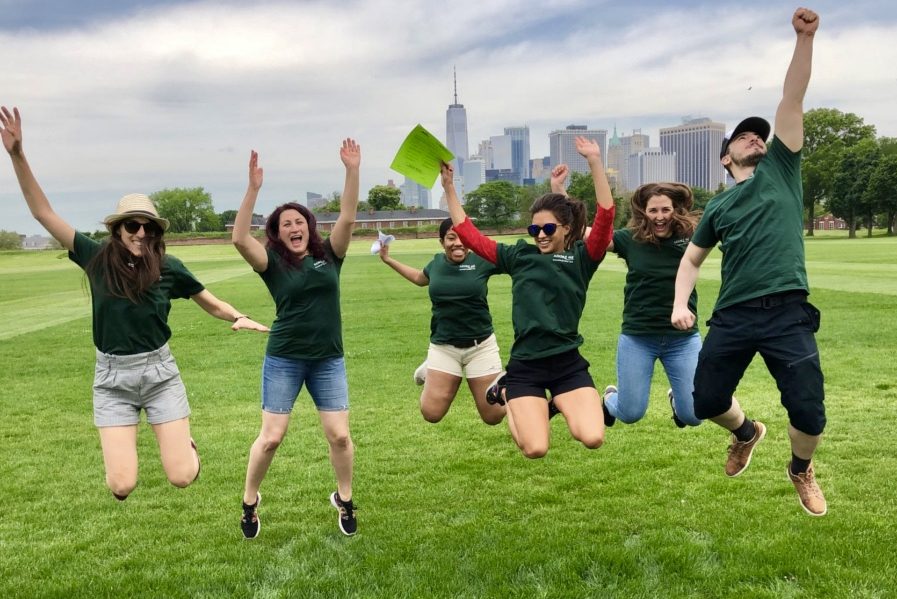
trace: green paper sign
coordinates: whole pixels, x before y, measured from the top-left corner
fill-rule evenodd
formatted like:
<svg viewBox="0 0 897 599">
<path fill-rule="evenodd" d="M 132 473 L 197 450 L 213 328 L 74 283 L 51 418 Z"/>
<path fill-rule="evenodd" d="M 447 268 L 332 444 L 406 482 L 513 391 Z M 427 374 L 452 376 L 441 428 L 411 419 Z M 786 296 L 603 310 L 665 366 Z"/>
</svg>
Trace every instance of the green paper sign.
<svg viewBox="0 0 897 599">
<path fill-rule="evenodd" d="M 419 124 L 410 133 L 400 147 L 390 168 L 427 188 L 432 188 L 440 174 L 441 162 L 449 162 L 454 159 L 454 155 L 435 137 Z"/>
</svg>

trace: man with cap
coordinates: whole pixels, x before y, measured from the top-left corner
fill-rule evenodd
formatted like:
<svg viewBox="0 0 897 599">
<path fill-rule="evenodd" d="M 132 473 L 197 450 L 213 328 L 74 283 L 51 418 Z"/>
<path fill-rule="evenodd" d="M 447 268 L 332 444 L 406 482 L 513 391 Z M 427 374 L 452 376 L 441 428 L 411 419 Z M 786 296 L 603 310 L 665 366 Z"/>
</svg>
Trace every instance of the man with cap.
<svg viewBox="0 0 897 599">
<path fill-rule="evenodd" d="M 783 95 L 775 115 L 775 134 L 767 147 L 770 124 L 760 117 L 745 118 L 723 141 L 719 159 L 736 183 L 711 201 L 682 259 L 677 276 L 671 323 L 679 329 L 689 329 L 696 319 L 686 304 L 698 278 L 700 266 L 718 242 L 722 252 L 721 287 L 695 373 L 694 394 L 696 415 L 726 428 L 733 435 L 725 468 L 728 477 L 739 476 L 749 465 L 754 449 L 766 435 L 766 425 L 748 418 L 733 395 L 738 383 L 757 352 L 761 354 L 781 393 L 781 402 L 788 412 L 792 456 L 785 472 L 796 488 L 801 506 L 809 515 L 822 516 L 827 512 L 826 501 L 816 481 L 811 460 L 826 423 L 822 372 L 814 334 L 819 325 L 819 311 L 805 299 L 809 293 L 803 243 L 800 153 L 803 143 L 803 100 L 811 72 L 813 40 L 819 24 L 818 16 L 806 8 L 797 8 L 791 21 L 798 39 L 784 82 Z"/>
</svg>

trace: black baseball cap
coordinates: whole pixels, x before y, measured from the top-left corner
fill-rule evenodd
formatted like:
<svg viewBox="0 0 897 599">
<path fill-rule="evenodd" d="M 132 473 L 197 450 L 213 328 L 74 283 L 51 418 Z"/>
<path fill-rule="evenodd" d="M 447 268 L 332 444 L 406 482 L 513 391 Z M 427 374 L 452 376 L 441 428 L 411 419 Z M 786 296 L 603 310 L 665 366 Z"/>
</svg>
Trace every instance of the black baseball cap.
<svg viewBox="0 0 897 599">
<path fill-rule="evenodd" d="M 753 132 L 766 141 L 770 133 L 771 129 L 769 122 L 762 118 L 754 116 L 755 117 L 749 117 L 743 120 L 731 131 L 727 133 L 723 140 L 720 152 L 720 160 L 726 155 L 730 141 L 742 133 L 747 132 Z"/>
</svg>

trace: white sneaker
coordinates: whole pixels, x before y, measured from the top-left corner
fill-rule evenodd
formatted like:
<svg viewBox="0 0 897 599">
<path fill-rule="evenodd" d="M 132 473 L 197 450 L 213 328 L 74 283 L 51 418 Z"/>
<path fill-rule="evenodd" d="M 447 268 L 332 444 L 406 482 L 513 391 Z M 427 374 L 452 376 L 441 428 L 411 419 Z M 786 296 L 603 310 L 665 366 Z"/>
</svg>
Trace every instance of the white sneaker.
<svg viewBox="0 0 897 599">
<path fill-rule="evenodd" d="M 414 372 L 413 376 L 413 380 L 416 385 L 421 386 L 425 384 L 426 379 L 426 375 L 428 366 L 425 360 Z"/>
</svg>

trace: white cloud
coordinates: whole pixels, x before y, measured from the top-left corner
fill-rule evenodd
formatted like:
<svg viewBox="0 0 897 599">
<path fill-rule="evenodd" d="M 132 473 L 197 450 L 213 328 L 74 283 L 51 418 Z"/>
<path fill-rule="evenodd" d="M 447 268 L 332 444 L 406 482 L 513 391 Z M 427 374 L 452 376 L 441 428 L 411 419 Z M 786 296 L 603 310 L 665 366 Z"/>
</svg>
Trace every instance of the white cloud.
<svg viewBox="0 0 897 599">
<path fill-rule="evenodd" d="M 260 209 L 315 191 L 326 193 L 343 187 L 337 151 L 341 137 L 354 136 L 363 146 L 362 187 L 366 188 L 398 176 L 387 168 L 403 136 L 419 121 L 441 138 L 444 134 L 446 105 L 451 101 L 451 68 L 458 67 L 460 100 L 468 109 L 471 146 L 513 124 L 530 124 L 534 156 L 547 152 L 547 131 L 575 122 L 606 128 L 643 128 L 656 144 L 656 128 L 676 124 L 681 115 L 707 116 L 730 123 L 748 114 L 773 115 L 793 45 L 789 9 L 766 5 L 736 14 L 712 4 L 683 9 L 563 0 L 540 3 L 538 9 L 511 0 L 441 3 L 362 0 L 351 2 L 194 3 L 149 9 L 71 29 L 0 31 L 0 47 L 7 49 L 0 103 L 20 106 L 25 120 L 25 147 L 36 172 L 59 212 L 81 227 L 92 227 L 123 193 L 199 184 L 212 191 L 217 209 L 235 208 L 242 195 L 249 148 L 259 149 L 267 178 Z M 837 4 L 823 13 L 806 107 L 827 106 L 855 112 L 877 126 L 880 134 L 897 135 L 897 121 L 889 104 L 895 93 L 896 26 L 893 14 L 856 26 L 842 18 Z M 37 232 L 20 197 L 10 168 L 0 167 L 0 198 L 5 221 L 26 232 Z"/>
</svg>

